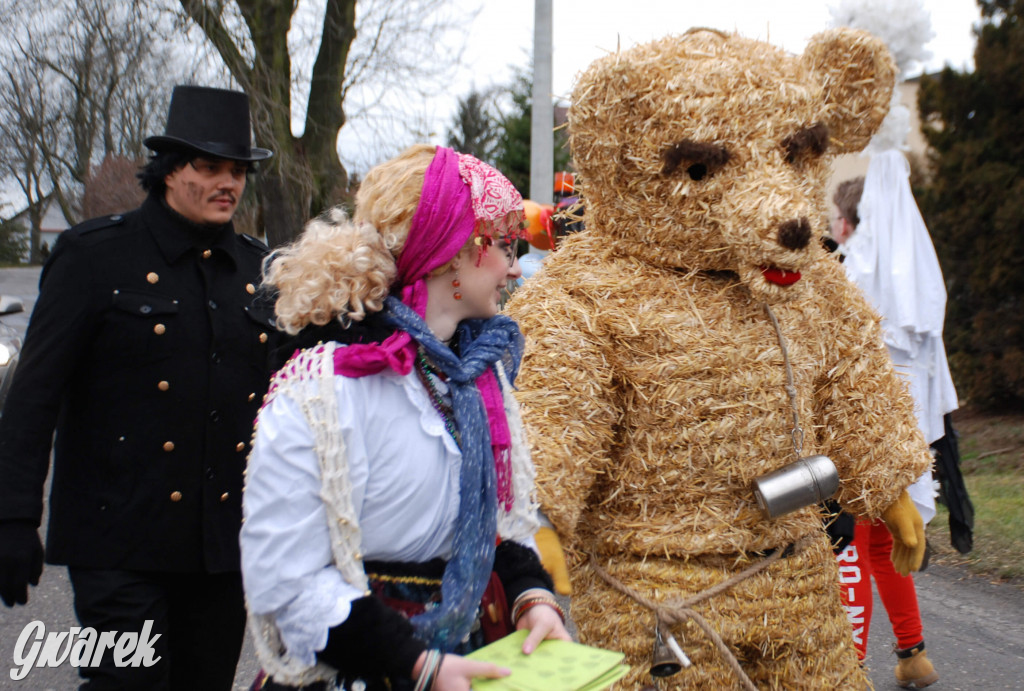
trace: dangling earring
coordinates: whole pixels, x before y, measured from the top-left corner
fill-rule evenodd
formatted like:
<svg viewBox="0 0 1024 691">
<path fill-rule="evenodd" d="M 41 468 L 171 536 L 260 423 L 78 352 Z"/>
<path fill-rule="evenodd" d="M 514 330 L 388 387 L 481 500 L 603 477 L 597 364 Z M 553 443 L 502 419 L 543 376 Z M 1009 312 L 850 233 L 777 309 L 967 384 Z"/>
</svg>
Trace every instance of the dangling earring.
<svg viewBox="0 0 1024 691">
<path fill-rule="evenodd" d="M 455 277 L 451 283 L 454 291 L 453 296 L 455 300 L 462 300 L 462 295 L 459 289 L 461 285 L 458 275 L 457 269 L 455 272 Z"/>
</svg>

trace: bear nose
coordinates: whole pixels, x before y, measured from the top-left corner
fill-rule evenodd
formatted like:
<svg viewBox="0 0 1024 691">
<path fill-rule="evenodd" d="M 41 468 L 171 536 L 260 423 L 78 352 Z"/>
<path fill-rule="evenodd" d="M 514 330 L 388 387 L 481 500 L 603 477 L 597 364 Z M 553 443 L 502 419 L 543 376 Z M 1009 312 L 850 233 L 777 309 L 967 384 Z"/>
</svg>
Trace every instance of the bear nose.
<svg viewBox="0 0 1024 691">
<path fill-rule="evenodd" d="M 780 225 L 778 236 L 778 243 L 789 250 L 799 250 L 805 248 L 808 244 L 812 235 L 810 225 L 806 217 L 788 220 Z"/>
</svg>

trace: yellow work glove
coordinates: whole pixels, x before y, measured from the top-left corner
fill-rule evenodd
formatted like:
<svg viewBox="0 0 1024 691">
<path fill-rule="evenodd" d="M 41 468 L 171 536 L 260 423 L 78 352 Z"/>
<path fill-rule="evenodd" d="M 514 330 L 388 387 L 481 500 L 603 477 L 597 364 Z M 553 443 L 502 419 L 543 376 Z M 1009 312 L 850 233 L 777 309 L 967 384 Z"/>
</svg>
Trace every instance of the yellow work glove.
<svg viewBox="0 0 1024 691">
<path fill-rule="evenodd" d="M 540 555 L 541 562 L 546 571 L 551 575 L 555 590 L 558 594 L 569 596 L 572 592 L 565 557 L 560 544 L 559 538 L 553 529 L 548 527 L 541 527 L 534 536 Z"/>
<path fill-rule="evenodd" d="M 894 539 L 891 560 L 895 568 L 901 575 L 906 576 L 912 571 L 916 571 L 920 568 L 925 552 L 925 534 L 923 520 L 905 489 L 893 504 L 883 511 L 881 518 Z"/>
</svg>

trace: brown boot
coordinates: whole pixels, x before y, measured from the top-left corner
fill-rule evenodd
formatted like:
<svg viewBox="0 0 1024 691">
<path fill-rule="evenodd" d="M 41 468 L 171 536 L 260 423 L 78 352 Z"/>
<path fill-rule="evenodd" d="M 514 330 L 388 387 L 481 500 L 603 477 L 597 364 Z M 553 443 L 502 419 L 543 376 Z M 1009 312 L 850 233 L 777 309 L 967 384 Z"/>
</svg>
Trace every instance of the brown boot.
<svg viewBox="0 0 1024 691">
<path fill-rule="evenodd" d="M 907 649 L 895 649 L 898 659 L 898 663 L 895 672 L 896 681 L 900 687 L 921 689 L 934 683 L 940 678 L 926 654 L 924 641 Z"/>
</svg>

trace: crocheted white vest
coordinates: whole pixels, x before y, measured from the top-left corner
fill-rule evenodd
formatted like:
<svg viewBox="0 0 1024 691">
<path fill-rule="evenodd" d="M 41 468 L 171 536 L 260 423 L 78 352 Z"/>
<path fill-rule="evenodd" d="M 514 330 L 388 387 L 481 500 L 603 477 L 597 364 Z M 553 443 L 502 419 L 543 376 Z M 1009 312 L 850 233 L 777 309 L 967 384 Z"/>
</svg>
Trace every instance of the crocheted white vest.
<svg viewBox="0 0 1024 691">
<path fill-rule="evenodd" d="M 345 442 L 340 428 L 334 384 L 334 353 L 338 344 L 331 342 L 297 352 L 273 377 L 264 406 L 278 396 L 287 396 L 299 405 L 314 436 L 314 445 L 321 472 L 321 497 L 324 503 L 332 545 L 333 563 L 347 582 L 369 592 L 361 555 L 361 531 L 353 504 Z M 526 544 L 539 528 L 534 484 L 535 476 L 518 407 L 500 363 L 498 367 L 506 415 L 512 440 L 511 456 L 514 503 L 510 511 L 499 510 L 497 520 L 499 535 L 503 538 Z M 298 686 L 336 678 L 337 671 L 321 662 L 309 667 L 288 655 L 272 615 L 258 615 L 249 613 L 248 626 L 264 671 L 279 683 Z"/>
</svg>

